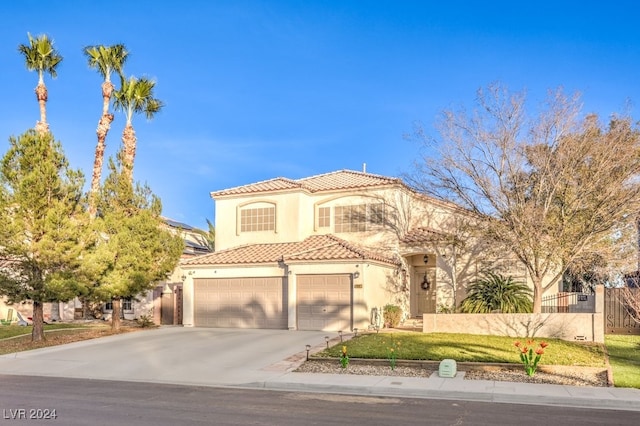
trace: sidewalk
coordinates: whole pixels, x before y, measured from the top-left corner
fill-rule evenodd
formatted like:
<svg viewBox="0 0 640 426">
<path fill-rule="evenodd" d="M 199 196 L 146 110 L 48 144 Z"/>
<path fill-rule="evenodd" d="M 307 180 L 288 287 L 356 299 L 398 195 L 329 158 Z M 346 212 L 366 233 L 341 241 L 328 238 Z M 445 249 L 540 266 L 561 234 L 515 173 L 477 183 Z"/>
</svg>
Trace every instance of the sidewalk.
<svg viewBox="0 0 640 426">
<path fill-rule="evenodd" d="M 473 380 L 464 380 L 464 372 L 459 372 L 455 378 L 440 378 L 436 372 L 429 378 L 351 375 L 345 374 L 318 374 L 289 372 L 279 377 L 260 383 L 249 384 L 248 386 L 276 390 L 332 393 L 377 396 L 384 396 L 475 401 L 505 403 L 580 407 L 589 408 L 640 411 L 640 390 L 636 389 L 596 387 L 584 387 Z"/>
</svg>

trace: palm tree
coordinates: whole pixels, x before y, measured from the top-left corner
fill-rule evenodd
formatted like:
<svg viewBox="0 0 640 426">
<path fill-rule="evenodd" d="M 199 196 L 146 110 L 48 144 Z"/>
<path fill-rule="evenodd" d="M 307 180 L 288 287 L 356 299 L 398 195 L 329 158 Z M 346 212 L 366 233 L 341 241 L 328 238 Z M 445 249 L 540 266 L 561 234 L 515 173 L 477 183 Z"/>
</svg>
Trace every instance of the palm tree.
<svg viewBox="0 0 640 426">
<path fill-rule="evenodd" d="M 102 114 L 96 131 L 97 135 L 97 144 L 95 153 L 93 171 L 89 196 L 89 214 L 94 219 L 97 212 L 95 199 L 99 190 L 100 182 L 105 150 L 106 146 L 105 141 L 112 122 L 114 118 L 113 114 L 108 112 L 112 93 L 115 87 L 111 81 L 111 76 L 113 72 L 117 72 L 122 78 L 123 67 L 128 56 L 128 52 L 123 44 L 117 44 L 110 46 L 88 46 L 83 49 L 83 52 L 87 58 L 89 67 L 96 69 L 103 78 L 102 88 L 103 104 Z"/>
<path fill-rule="evenodd" d="M 23 44 L 19 45 L 18 50 L 24 55 L 26 67 L 30 71 L 37 71 L 39 79 L 35 91 L 39 105 L 40 111 L 40 121 L 38 121 L 35 128 L 39 134 L 44 134 L 49 132 L 49 127 L 46 121 L 46 104 L 48 97 L 47 89 L 44 83 L 44 73 L 49 73 L 53 79 L 57 76 L 56 69 L 61 62 L 63 58 L 54 48 L 54 41 L 49 39 L 47 35 L 43 35 L 33 38 L 28 32 L 29 41 L 29 45 Z"/>
<path fill-rule="evenodd" d="M 133 168 L 136 151 L 136 138 L 132 123 L 133 113 L 144 113 L 148 119 L 152 119 L 155 114 L 161 110 L 164 105 L 161 101 L 153 97 L 153 90 L 155 86 L 155 82 L 146 78 L 142 78 L 138 79 L 132 76 L 127 80 L 123 78 L 121 84 L 121 88 L 114 93 L 114 106 L 115 110 L 124 112 L 126 116 L 126 123 L 122 137 L 123 146 L 122 153 L 122 160 L 123 172 L 130 182 L 133 182 Z"/>
<path fill-rule="evenodd" d="M 489 313 L 493 312 L 510 313 L 527 313 L 532 312 L 532 293 L 531 289 L 521 282 L 514 281 L 512 277 L 506 277 L 500 274 L 490 272 L 486 272 L 483 277 L 477 280 L 469 286 L 467 295 L 461 303 L 460 310 L 465 313 Z"/>
</svg>

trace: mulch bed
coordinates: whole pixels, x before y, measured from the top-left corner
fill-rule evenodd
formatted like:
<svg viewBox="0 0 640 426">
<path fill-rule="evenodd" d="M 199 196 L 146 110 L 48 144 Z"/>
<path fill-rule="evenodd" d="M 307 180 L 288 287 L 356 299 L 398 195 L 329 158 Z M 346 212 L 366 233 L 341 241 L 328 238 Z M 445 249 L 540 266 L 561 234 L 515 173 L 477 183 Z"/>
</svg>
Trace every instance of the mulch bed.
<svg viewBox="0 0 640 426">
<path fill-rule="evenodd" d="M 540 366 L 533 377 L 528 376 L 521 365 L 505 364 L 457 363 L 457 371 L 465 373 L 464 380 L 482 380 L 579 386 L 590 386 L 603 387 L 612 386 L 608 369 L 603 367 L 547 366 Z M 392 371 L 388 360 L 351 359 L 347 368 L 343 370 L 338 359 L 310 359 L 297 368 L 296 372 L 316 373 L 393 376 L 406 377 L 430 377 L 434 372 L 438 372 L 439 362 L 429 361 L 398 361 L 396 368 Z"/>
</svg>

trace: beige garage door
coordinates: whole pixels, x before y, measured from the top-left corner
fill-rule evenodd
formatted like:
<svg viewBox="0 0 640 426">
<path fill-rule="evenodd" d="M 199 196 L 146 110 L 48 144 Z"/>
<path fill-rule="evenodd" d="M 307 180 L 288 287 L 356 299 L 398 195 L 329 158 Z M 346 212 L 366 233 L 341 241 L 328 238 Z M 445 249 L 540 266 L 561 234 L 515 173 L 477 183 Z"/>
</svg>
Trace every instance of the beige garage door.
<svg viewBox="0 0 640 426">
<path fill-rule="evenodd" d="M 287 312 L 283 308 L 286 304 L 286 288 L 282 277 L 263 277 L 257 278 L 201 279 L 194 280 L 194 322 L 195 326 L 214 327 L 249 328 L 287 329 Z"/>
<path fill-rule="evenodd" d="M 297 280 L 297 326 L 299 330 L 330 330 L 335 331 L 339 330 L 350 331 L 352 327 L 352 303 L 351 280 L 350 275 L 298 275 Z"/>
</svg>

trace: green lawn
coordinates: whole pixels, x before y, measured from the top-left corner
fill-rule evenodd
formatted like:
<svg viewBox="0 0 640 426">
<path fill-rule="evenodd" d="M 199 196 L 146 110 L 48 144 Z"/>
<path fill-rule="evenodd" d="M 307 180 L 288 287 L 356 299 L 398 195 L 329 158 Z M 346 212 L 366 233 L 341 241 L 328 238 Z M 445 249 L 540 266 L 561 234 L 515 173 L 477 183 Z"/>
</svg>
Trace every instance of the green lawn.
<svg viewBox="0 0 640 426">
<path fill-rule="evenodd" d="M 398 332 L 400 333 L 375 333 L 360 335 L 314 355 L 318 357 L 339 357 L 343 346 L 347 346 L 348 355 L 353 358 L 370 358 L 385 359 L 389 357 L 391 347 L 393 347 L 398 359 L 411 360 L 429 360 L 438 361 L 449 358 L 461 362 L 514 363 L 520 362 L 518 349 L 513 345 L 517 339 L 526 344 L 527 338 L 516 339 L 511 337 L 440 333 Z M 555 339 L 543 339 L 549 344 L 540 362 L 541 365 L 567 365 L 600 367 L 607 366 L 604 345 L 571 342 Z M 535 347 L 542 340 L 536 338 Z"/>
<path fill-rule="evenodd" d="M 0 340 L 3 339 L 23 335 L 30 335 L 32 331 L 32 326 L 26 326 L 10 325 L 8 326 L 0 326 Z M 45 332 L 49 330 L 63 329 L 68 328 L 84 328 L 87 326 L 76 324 L 62 323 L 53 324 L 45 325 L 44 328 Z"/>
<path fill-rule="evenodd" d="M 620 335 L 607 335 L 605 339 L 607 348 L 609 355 L 609 359 L 613 372 L 613 378 L 616 387 L 627 387 L 640 388 L 640 336 Z"/>
</svg>

